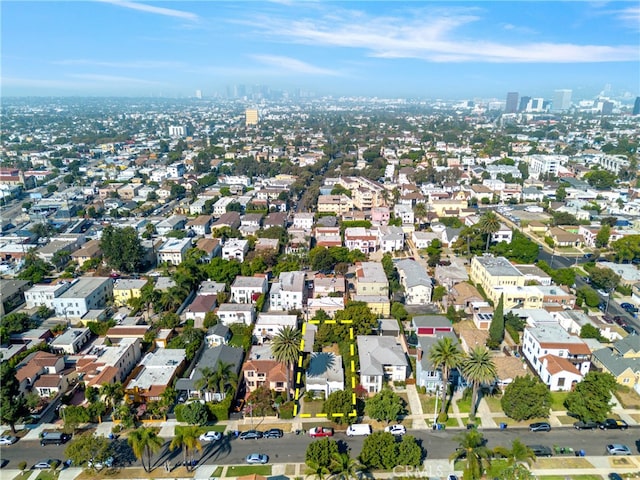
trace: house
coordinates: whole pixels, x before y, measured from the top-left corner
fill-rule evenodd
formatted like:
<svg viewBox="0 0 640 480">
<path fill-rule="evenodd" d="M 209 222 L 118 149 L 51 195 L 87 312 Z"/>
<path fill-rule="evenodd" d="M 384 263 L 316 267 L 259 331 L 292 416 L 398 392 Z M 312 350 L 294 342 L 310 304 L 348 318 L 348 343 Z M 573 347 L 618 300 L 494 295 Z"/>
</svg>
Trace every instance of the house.
<svg viewBox="0 0 640 480">
<path fill-rule="evenodd" d="M 208 215 L 200 215 L 186 223 L 186 228 L 192 230 L 196 235 L 200 236 L 204 236 L 211 233 L 212 216 Z"/>
<path fill-rule="evenodd" d="M 319 393 L 323 394 L 325 400 L 332 392 L 344 390 L 344 370 L 342 362 L 342 357 L 329 352 L 311 352 L 309 367 L 305 374 L 305 388 L 307 392 L 311 392 L 315 394 Z"/>
<path fill-rule="evenodd" d="M 132 325 L 119 325 L 111 328 L 107 331 L 106 335 L 112 342 L 119 339 L 127 338 L 131 338 L 144 339 L 147 332 L 151 330 L 151 325 L 138 325 L 134 324 Z"/>
<path fill-rule="evenodd" d="M 382 206 L 380 207 L 375 207 L 371 209 L 371 221 L 373 225 L 378 226 L 387 226 L 390 219 L 390 212 L 388 207 Z"/>
<path fill-rule="evenodd" d="M 309 213 L 305 212 L 295 213 L 293 219 L 293 227 L 302 229 L 306 231 L 310 231 L 313 227 L 314 221 L 314 214 L 310 212 Z"/>
<path fill-rule="evenodd" d="M 479 330 L 488 331 L 493 320 L 493 316 L 494 310 L 488 302 L 473 302 L 471 310 L 473 323 Z"/>
<path fill-rule="evenodd" d="M 102 251 L 100 247 L 100 240 L 94 239 L 85 243 L 82 247 L 75 251 L 70 254 L 71 259 L 77 263 L 79 267 L 83 267 L 84 263 L 95 258 L 100 258 L 102 255 Z"/>
<path fill-rule="evenodd" d="M 340 275 L 324 275 L 320 273 L 315 273 L 313 280 L 313 296 L 317 298 L 328 296 L 343 296 L 346 292 L 345 277 Z"/>
<path fill-rule="evenodd" d="M 194 320 L 194 328 L 203 328 L 205 318 L 207 313 L 211 312 L 215 309 L 217 302 L 217 297 L 214 295 L 196 295 L 193 301 L 187 307 L 184 311 L 186 320 Z"/>
<path fill-rule="evenodd" d="M 443 381 L 441 369 L 434 366 L 429 357 L 433 347 L 437 342 L 446 337 L 451 339 L 454 345 L 458 344 L 458 340 L 453 330 L 448 331 L 442 331 L 429 335 L 423 335 L 418 337 L 418 346 L 416 350 L 416 370 L 415 374 L 416 380 L 416 385 L 425 388 L 428 392 L 433 393 L 440 392 L 443 387 Z M 451 372 L 449 380 L 458 377 L 457 373 Z"/>
<path fill-rule="evenodd" d="M 403 225 L 411 225 L 415 223 L 414 213 L 411 205 L 399 204 L 399 203 L 394 206 L 393 211 L 395 218 L 400 218 Z"/>
<path fill-rule="evenodd" d="M 395 263 L 399 276 L 400 284 L 404 287 L 405 297 L 405 304 L 410 305 L 425 305 L 430 303 L 432 294 L 433 284 L 432 280 L 424 267 L 414 260 L 408 259 L 403 259 Z"/>
<path fill-rule="evenodd" d="M 272 359 L 259 360 L 253 358 L 245 362 L 243 370 L 243 377 L 248 393 L 255 391 L 258 387 L 267 386 L 270 390 L 278 392 L 286 392 L 288 388 L 288 384 L 287 367 L 282 363 Z"/>
<path fill-rule="evenodd" d="M 225 260 L 230 260 L 234 259 L 240 261 L 238 262 L 243 262 L 247 253 L 249 249 L 249 244 L 248 240 L 241 239 L 237 239 L 233 238 L 228 240 L 222 247 L 222 258 Z"/>
<path fill-rule="evenodd" d="M 58 296 L 51 299 L 49 304 L 44 304 L 56 311 L 56 316 L 80 318 L 90 310 L 104 308 L 109 300 L 112 298 L 113 286 L 113 279 L 106 277 L 82 277 L 72 281 L 69 287 L 63 290 Z"/>
<path fill-rule="evenodd" d="M 583 244 L 583 237 L 578 234 L 569 232 L 561 228 L 557 227 L 553 227 L 548 230 L 548 236 L 553 240 L 555 247 L 578 247 Z"/>
<path fill-rule="evenodd" d="M 388 299 L 389 291 L 388 280 L 381 263 L 373 262 L 357 262 L 355 266 L 356 270 L 355 286 L 357 295 L 373 295 L 387 297 Z"/>
<path fill-rule="evenodd" d="M 305 272 L 301 271 L 280 272 L 278 280 L 272 283 L 270 293 L 270 300 L 269 309 L 273 311 L 278 311 L 303 310 L 307 302 L 307 289 L 305 279 Z"/>
<path fill-rule="evenodd" d="M 0 316 L 3 316 L 9 313 L 21 305 L 25 303 L 25 292 L 30 288 L 31 284 L 29 281 L 13 279 L 10 280 L 6 279 L 0 279 Z"/>
<path fill-rule="evenodd" d="M 631 287 L 639 282 L 640 282 L 640 270 L 633 264 L 622 264 L 606 261 L 604 262 L 597 262 L 596 265 L 599 268 L 609 268 L 616 274 L 620 276 L 620 284 L 624 286 Z"/>
<path fill-rule="evenodd" d="M 187 237 L 182 239 L 176 238 L 170 238 L 158 249 L 157 256 L 157 263 L 160 265 L 166 262 L 173 265 L 178 265 L 184 261 L 186 253 L 192 246 L 192 239 Z"/>
<path fill-rule="evenodd" d="M 378 242 L 380 250 L 385 253 L 400 251 L 404 250 L 405 238 L 404 230 L 400 227 L 392 226 L 379 226 L 377 229 Z"/>
<path fill-rule="evenodd" d="M 511 228 L 504 224 L 500 223 L 499 229 L 495 232 L 491 234 L 491 243 L 498 243 L 503 242 L 510 243 L 513 237 L 513 232 Z"/>
<path fill-rule="evenodd" d="M 242 216 L 241 219 L 241 227 L 253 227 L 258 231 L 262 226 L 263 215 L 260 213 L 250 213 Z"/>
<path fill-rule="evenodd" d="M 202 261 L 206 262 L 210 262 L 214 258 L 220 255 L 222 249 L 220 240 L 215 238 L 199 238 L 196 244 L 195 248 L 204 252 L 204 257 L 203 255 Z"/>
<path fill-rule="evenodd" d="M 237 276 L 231 286 L 231 301 L 237 303 L 255 303 L 260 296 L 267 293 L 268 282 L 266 275 L 257 275 L 252 277 L 241 276 Z"/>
<path fill-rule="evenodd" d="M 599 330 L 600 334 L 610 341 L 615 341 L 622 338 L 618 331 L 617 327 L 605 321 L 600 317 L 590 316 L 579 310 L 566 310 L 554 311 L 549 314 L 569 333 L 579 335 L 584 326 L 589 325 Z"/>
<path fill-rule="evenodd" d="M 254 327 L 253 334 L 259 341 L 264 342 L 271 339 L 279 333 L 284 327 L 297 328 L 298 324 L 297 316 L 293 315 L 272 313 L 259 313 L 259 314 Z"/>
<path fill-rule="evenodd" d="M 344 230 L 344 241 L 345 245 L 349 251 L 358 250 L 365 254 L 374 253 L 378 248 L 378 238 L 372 230 L 361 227 L 351 227 Z"/>
<path fill-rule="evenodd" d="M 525 327 L 522 339 L 522 352 L 534 371 L 552 391 L 570 390 L 574 382 L 580 381 L 589 371 L 591 365 L 589 348 L 583 340 L 576 336 L 568 334 L 559 324 L 547 323 L 532 327 Z"/>
<path fill-rule="evenodd" d="M 279 243 L 280 243 L 278 239 L 264 238 L 258 238 L 255 243 L 255 251 L 260 252 L 271 251 L 278 254 L 279 248 Z"/>
<path fill-rule="evenodd" d="M 222 282 L 217 282 L 208 280 L 206 281 L 202 281 L 199 286 L 197 290 L 197 295 L 217 295 L 222 292 L 225 292 L 226 288 L 226 284 Z"/>
<path fill-rule="evenodd" d="M 228 326 L 233 323 L 243 323 L 248 326 L 254 322 L 256 313 L 254 305 L 250 304 L 236 303 L 225 303 L 218 306 L 217 315 L 221 323 Z"/>
<path fill-rule="evenodd" d="M 141 297 L 142 288 L 149 282 L 145 279 L 117 279 L 113 287 L 114 306 L 123 306 L 128 305 L 130 300 Z"/>
<path fill-rule="evenodd" d="M 25 394 L 30 391 L 34 391 L 41 397 L 49 397 L 54 396 L 61 391 L 66 391 L 68 387 L 69 382 L 67 378 L 63 373 L 65 366 L 64 357 L 41 351 L 37 351 L 28 355 L 16 367 L 16 372 L 15 377 L 18 382 L 20 391 Z"/>
<path fill-rule="evenodd" d="M 209 328 L 205 336 L 205 339 L 209 348 L 212 348 L 219 345 L 227 345 L 232 336 L 231 330 L 228 327 L 221 323 L 217 323 L 217 324 Z"/>
<path fill-rule="evenodd" d="M 429 232 L 413 231 L 411 234 L 411 238 L 413 242 L 417 249 L 424 249 L 429 247 L 431 243 L 434 239 L 440 239 L 440 235 L 434 232 Z"/>
<path fill-rule="evenodd" d="M 381 392 L 384 381 L 406 381 L 409 371 L 409 364 L 405 354 L 402 348 L 393 337 L 386 336 L 358 335 L 357 340 L 358 351 L 360 366 L 360 383 L 369 394 Z"/>
<path fill-rule="evenodd" d="M 593 352 L 592 357 L 593 365 L 598 369 L 610 373 L 615 377 L 618 384 L 631 388 L 640 393 L 640 336 L 636 335 L 630 335 L 618 340 L 610 347 L 600 349 Z"/>
<path fill-rule="evenodd" d="M 336 312 L 345 308 L 345 301 L 343 296 L 335 297 L 327 297 L 310 298 L 307 302 L 307 310 L 309 318 L 314 317 L 318 311 L 323 310 L 330 318 L 334 317 Z"/>
<path fill-rule="evenodd" d="M 170 232 L 176 230 L 180 230 L 184 229 L 188 217 L 181 215 L 172 215 L 172 216 L 160 222 L 156 226 L 156 230 L 159 235 L 164 237 Z"/>
<path fill-rule="evenodd" d="M 71 355 L 75 354 L 81 351 L 84 346 L 88 343 L 91 337 L 91 331 L 87 328 L 69 328 L 62 334 L 54 338 L 50 345 L 52 351 L 59 353 L 65 353 Z"/>
<path fill-rule="evenodd" d="M 440 333 L 453 332 L 453 326 L 449 320 L 449 319 L 441 315 L 417 315 L 412 318 L 411 323 L 412 330 L 414 331 L 418 337 L 423 336 L 432 336 L 440 334 Z"/>
<path fill-rule="evenodd" d="M 263 222 L 263 228 L 266 229 L 274 227 L 278 227 L 285 228 L 287 224 L 287 214 L 284 212 L 270 212 L 265 218 Z"/>
<path fill-rule="evenodd" d="M 142 343 L 141 338 L 124 338 L 105 341 L 107 337 L 103 337 L 94 342 L 91 349 L 76 361 L 76 373 L 85 381 L 87 386 L 98 387 L 104 384 L 123 383 L 129 374 L 138 363 L 141 357 Z"/>
<path fill-rule="evenodd" d="M 451 290 L 454 285 L 464 282 L 468 282 L 469 278 L 466 267 L 462 260 L 456 257 L 449 257 L 450 261 L 450 265 L 436 265 L 434 276 L 438 284 L 446 287 Z"/>
<path fill-rule="evenodd" d="M 177 380 L 175 388 L 179 395 L 181 395 L 189 399 L 194 398 L 198 398 L 209 402 L 213 401 L 218 402 L 224 400 L 227 392 L 210 391 L 206 389 L 206 379 L 203 379 L 203 370 L 206 374 L 208 369 L 214 373 L 219 365 L 231 365 L 230 371 L 239 378 L 244 356 L 244 352 L 242 348 L 234 347 L 227 345 L 219 345 L 212 348 L 205 348 L 188 378 L 181 378 Z"/>
<path fill-rule="evenodd" d="M 342 246 L 342 240 L 339 227 L 319 227 L 321 226 L 315 228 L 314 234 L 316 246 L 330 247 L 335 246 Z"/>
<path fill-rule="evenodd" d="M 217 220 L 216 220 L 212 226 L 212 230 L 215 235 L 215 230 L 221 228 L 227 227 L 233 230 L 237 230 L 241 224 L 241 218 L 240 213 L 232 211 L 221 214 Z M 222 198 L 228 198 L 227 196 Z M 215 211 L 214 214 L 215 217 Z"/>
<path fill-rule="evenodd" d="M 124 386 L 125 394 L 130 401 L 141 403 L 160 400 L 163 393 L 184 370 L 186 363 L 186 349 L 171 349 L 159 348 L 154 351 L 146 354 L 132 373 L 132 379 Z"/>
</svg>

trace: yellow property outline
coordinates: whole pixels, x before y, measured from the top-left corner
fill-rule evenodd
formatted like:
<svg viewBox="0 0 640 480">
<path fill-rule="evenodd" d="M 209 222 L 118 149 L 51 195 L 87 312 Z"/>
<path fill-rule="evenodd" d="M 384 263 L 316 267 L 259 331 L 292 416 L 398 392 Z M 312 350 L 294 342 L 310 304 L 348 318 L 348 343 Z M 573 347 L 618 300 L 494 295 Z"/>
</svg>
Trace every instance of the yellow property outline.
<svg viewBox="0 0 640 480">
<path fill-rule="evenodd" d="M 356 395 L 355 390 L 357 382 L 355 367 L 355 356 L 356 352 L 354 330 L 351 325 L 349 328 L 349 349 L 351 372 L 352 402 L 353 410 L 347 415 L 353 417 L 357 417 L 356 402 Z M 302 338 L 300 343 L 299 352 L 295 382 L 296 387 L 295 392 L 293 413 L 294 417 L 298 415 L 300 395 L 300 389 L 302 377 L 302 369 L 304 353 L 304 337 L 306 330 L 307 322 L 303 322 L 301 331 L 302 333 Z M 326 413 L 308 414 L 299 413 L 301 418 L 314 418 L 343 417 L 345 413 L 334 413 L 330 415 Z M 352 324 L 353 320 L 335 320 L 329 319 L 327 320 L 309 320 L 308 323 L 318 325 L 322 323 L 331 324 Z"/>
</svg>

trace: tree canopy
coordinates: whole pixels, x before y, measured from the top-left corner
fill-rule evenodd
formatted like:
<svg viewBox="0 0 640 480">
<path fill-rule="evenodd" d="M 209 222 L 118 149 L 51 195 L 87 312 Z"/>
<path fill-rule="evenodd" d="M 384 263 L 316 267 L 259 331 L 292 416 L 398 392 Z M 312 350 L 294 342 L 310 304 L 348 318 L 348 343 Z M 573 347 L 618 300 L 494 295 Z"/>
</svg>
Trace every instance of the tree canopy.
<svg viewBox="0 0 640 480">
<path fill-rule="evenodd" d="M 505 414 L 509 417 L 519 421 L 526 420 L 533 418 L 544 418 L 548 417 L 551 404 L 551 395 L 547 386 L 538 379 L 528 375 L 521 377 L 517 377 L 507 386 L 501 399 L 501 404 Z"/>
<path fill-rule="evenodd" d="M 391 433 L 378 431 L 365 438 L 359 459 L 362 463 L 369 468 L 384 469 L 390 469 L 399 465 L 405 465 L 418 466 L 422 458 L 422 449 L 417 443 L 415 438 L 410 435 L 403 436 L 401 442 L 397 442 L 395 438 Z"/>
<path fill-rule="evenodd" d="M 136 230 L 132 227 L 117 228 L 109 225 L 104 228 L 100 243 L 100 247 L 103 253 L 105 259 L 111 267 L 121 272 L 130 273 L 139 271 L 142 265 L 143 251 L 141 243 Z"/>
<path fill-rule="evenodd" d="M 565 406 L 569 412 L 571 412 L 583 421 L 595 421 L 600 422 L 606 419 L 612 408 L 611 397 L 617 386 L 615 378 L 611 374 L 603 372 L 591 371 L 575 386 L 574 390 L 570 392 L 565 400 Z"/>
<path fill-rule="evenodd" d="M 390 389 L 383 389 L 372 397 L 367 400 L 365 404 L 365 411 L 366 415 L 378 421 L 385 421 L 388 423 L 396 419 L 406 411 L 403 399 Z"/>
</svg>

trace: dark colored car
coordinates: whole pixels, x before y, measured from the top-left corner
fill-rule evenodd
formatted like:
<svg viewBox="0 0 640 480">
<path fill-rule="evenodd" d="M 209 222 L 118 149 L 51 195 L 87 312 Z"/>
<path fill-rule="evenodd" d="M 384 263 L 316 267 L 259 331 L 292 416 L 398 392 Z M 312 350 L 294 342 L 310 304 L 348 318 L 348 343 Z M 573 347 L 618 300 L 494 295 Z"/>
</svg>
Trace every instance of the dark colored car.
<svg viewBox="0 0 640 480">
<path fill-rule="evenodd" d="M 628 424 L 624 421 L 622 420 L 610 419 L 607 419 L 599 424 L 599 428 L 603 430 L 614 429 L 626 430 L 628 428 Z"/>
<path fill-rule="evenodd" d="M 593 430 L 598 428 L 598 423 L 593 421 L 588 421 L 584 422 L 582 421 L 578 421 L 573 424 L 573 425 L 575 429 L 580 430 Z"/>
<path fill-rule="evenodd" d="M 623 478 L 620 474 L 613 472 L 611 473 L 609 473 L 607 478 L 610 480 L 623 480 Z"/>
<path fill-rule="evenodd" d="M 529 425 L 529 427 L 530 431 L 535 432 L 541 431 L 548 432 L 551 430 L 551 426 L 549 423 L 545 422 L 537 422 Z"/>
<path fill-rule="evenodd" d="M 254 439 L 259 439 L 263 437 L 263 433 L 259 431 L 253 430 L 249 430 L 244 432 L 243 432 L 239 435 L 239 439 L 241 440 Z"/>
<path fill-rule="evenodd" d="M 533 452 L 536 456 L 537 457 L 551 457 L 553 453 L 550 447 L 542 445 L 528 445 L 528 446 Z"/>
<path fill-rule="evenodd" d="M 279 438 L 283 437 L 283 429 L 273 428 L 271 429 L 266 431 L 263 435 L 264 438 Z"/>
<path fill-rule="evenodd" d="M 633 327 L 629 325 L 625 325 L 621 327 L 630 335 L 636 335 L 638 334 L 637 330 Z"/>
</svg>

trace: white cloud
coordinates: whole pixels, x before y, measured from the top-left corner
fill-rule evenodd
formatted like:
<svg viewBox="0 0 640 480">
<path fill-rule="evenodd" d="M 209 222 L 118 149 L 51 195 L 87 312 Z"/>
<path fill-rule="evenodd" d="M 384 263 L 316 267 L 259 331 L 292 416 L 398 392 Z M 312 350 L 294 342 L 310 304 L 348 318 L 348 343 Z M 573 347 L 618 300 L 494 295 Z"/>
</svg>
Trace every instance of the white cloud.
<svg viewBox="0 0 640 480">
<path fill-rule="evenodd" d="M 95 82 L 108 83 L 134 84 L 143 85 L 160 85 L 160 82 L 130 77 L 122 76 L 98 74 L 89 74 L 80 73 L 76 74 L 69 74 L 68 77 Z"/>
<path fill-rule="evenodd" d="M 196 14 L 189 12 L 161 7 L 145 4 L 123 0 L 98 0 L 105 3 L 109 3 L 118 6 L 131 9 L 160 15 L 173 17 L 191 21 L 197 21 L 200 19 Z"/>
<path fill-rule="evenodd" d="M 638 55 L 637 45 L 584 45 L 569 43 L 536 42 L 518 43 L 514 40 L 507 43 L 496 42 L 475 38 L 470 32 L 460 33 L 461 28 L 482 20 L 476 10 L 455 9 L 449 12 L 441 11 L 413 11 L 410 17 L 390 16 L 378 17 L 365 15 L 359 12 L 333 10 L 330 16 L 293 20 L 289 18 L 265 17 L 258 18 L 248 24 L 274 39 L 319 47 L 325 46 L 362 49 L 372 57 L 389 58 L 413 58 L 436 62 L 528 63 L 577 63 L 592 62 L 637 61 Z M 511 25 L 511 28 L 527 28 Z"/>
<path fill-rule="evenodd" d="M 260 62 L 286 72 L 291 73 L 303 74 L 320 75 L 338 76 L 341 74 L 336 71 L 315 66 L 305 62 L 292 58 L 284 56 L 266 55 L 252 55 L 251 57 Z"/>
<path fill-rule="evenodd" d="M 53 61 L 50 63 L 57 65 L 71 66 L 72 65 L 78 65 L 113 68 L 134 69 L 161 69 L 180 68 L 184 66 L 184 62 L 156 61 L 151 61 L 147 60 L 119 62 L 101 61 L 86 59 L 66 59 Z"/>
</svg>

